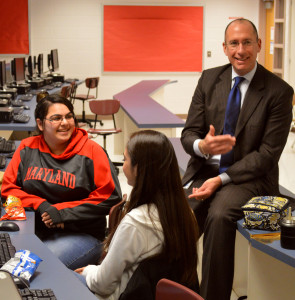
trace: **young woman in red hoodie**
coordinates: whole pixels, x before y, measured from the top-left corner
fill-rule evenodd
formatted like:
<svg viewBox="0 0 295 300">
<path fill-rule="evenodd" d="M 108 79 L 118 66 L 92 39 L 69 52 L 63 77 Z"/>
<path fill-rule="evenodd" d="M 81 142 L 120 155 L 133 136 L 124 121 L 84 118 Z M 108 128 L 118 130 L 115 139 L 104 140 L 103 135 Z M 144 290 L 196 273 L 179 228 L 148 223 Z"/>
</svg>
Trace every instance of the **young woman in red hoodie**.
<svg viewBox="0 0 295 300">
<path fill-rule="evenodd" d="M 121 200 L 121 191 L 114 167 L 104 150 L 95 142 L 89 139 L 85 130 L 77 127 L 77 122 L 73 110 L 73 106 L 69 100 L 58 95 L 52 95 L 44 98 L 38 102 L 35 112 L 35 117 L 39 134 L 22 140 L 5 172 L 2 185 L 1 196 L 3 203 L 9 195 L 19 197 L 25 209 L 35 210 L 35 232 L 39 237 L 61 260 L 66 266 L 72 269 L 92 263 L 96 263 L 101 253 L 100 241 L 105 238 L 106 216 L 112 206 Z"/>
</svg>

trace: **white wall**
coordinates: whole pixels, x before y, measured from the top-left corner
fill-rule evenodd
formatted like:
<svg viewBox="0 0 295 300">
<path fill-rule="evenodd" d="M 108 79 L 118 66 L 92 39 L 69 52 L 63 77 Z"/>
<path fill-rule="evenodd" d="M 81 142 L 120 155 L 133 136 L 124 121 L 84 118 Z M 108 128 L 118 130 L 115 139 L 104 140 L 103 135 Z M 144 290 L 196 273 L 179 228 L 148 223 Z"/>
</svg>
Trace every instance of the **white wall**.
<svg viewBox="0 0 295 300">
<path fill-rule="evenodd" d="M 101 77 L 99 88 L 99 98 L 112 98 L 113 95 L 138 82 L 145 79 L 166 79 L 177 80 L 178 82 L 165 87 L 165 106 L 175 114 L 183 114 L 187 113 L 192 96 L 200 74 L 196 73 L 136 73 L 102 74 L 102 49 L 103 29 L 102 14 L 103 4 L 158 5 L 204 5 L 204 32 L 203 55 L 203 69 L 213 67 L 227 63 L 227 58 L 222 51 L 222 45 L 225 27 L 233 17 L 244 17 L 252 20 L 258 28 L 259 1 L 255 0 L 189 0 L 161 0 L 157 1 L 147 0 L 143 1 L 81 0 L 29 0 L 30 42 L 32 55 L 44 54 L 44 68 L 46 64 L 47 54 L 52 49 L 57 48 L 59 52 L 60 70 L 68 78 L 76 77 L 80 79 L 96 75 Z M 76 101 L 75 108 L 76 114 L 81 110 L 79 101 Z M 213 54 L 209 59 L 206 55 L 208 50 Z M 79 92 L 84 92 L 84 87 L 79 87 Z"/>
</svg>

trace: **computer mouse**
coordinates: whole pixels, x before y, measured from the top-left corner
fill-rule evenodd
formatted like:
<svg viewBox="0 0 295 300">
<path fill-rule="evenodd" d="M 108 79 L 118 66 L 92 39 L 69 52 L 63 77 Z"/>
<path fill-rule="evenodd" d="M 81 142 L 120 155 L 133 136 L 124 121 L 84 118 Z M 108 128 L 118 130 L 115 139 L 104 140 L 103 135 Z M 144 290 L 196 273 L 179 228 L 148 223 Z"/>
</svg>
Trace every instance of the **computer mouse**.
<svg viewBox="0 0 295 300">
<path fill-rule="evenodd" d="M 30 107 L 26 105 L 24 106 L 23 106 L 25 110 L 30 110 Z"/>
<path fill-rule="evenodd" d="M 29 288 L 30 286 L 30 282 L 26 279 L 22 277 L 14 276 L 13 278 L 14 282 L 17 286 L 18 290 L 19 289 Z"/>
<path fill-rule="evenodd" d="M 14 222 L 10 221 L 0 221 L 0 231 L 18 231 L 20 230 L 18 225 Z"/>
</svg>

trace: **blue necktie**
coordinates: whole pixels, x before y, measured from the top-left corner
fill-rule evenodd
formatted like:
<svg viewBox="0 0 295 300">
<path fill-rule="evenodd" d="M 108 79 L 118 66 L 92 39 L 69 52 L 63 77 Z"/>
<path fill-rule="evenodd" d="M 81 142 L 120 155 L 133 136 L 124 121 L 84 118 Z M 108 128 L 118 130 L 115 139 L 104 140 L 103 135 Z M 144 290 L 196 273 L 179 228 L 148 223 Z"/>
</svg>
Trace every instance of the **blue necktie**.
<svg viewBox="0 0 295 300">
<path fill-rule="evenodd" d="M 231 90 L 228 98 L 225 116 L 224 127 L 223 134 L 229 134 L 234 137 L 237 122 L 239 115 L 241 103 L 241 95 L 239 87 L 239 84 L 246 78 L 242 77 L 235 77 L 235 81 L 234 85 Z M 220 173 L 222 173 L 226 171 L 228 167 L 232 165 L 233 163 L 233 150 L 231 150 L 231 151 L 225 154 L 221 155 L 220 165 L 219 169 Z"/>
</svg>

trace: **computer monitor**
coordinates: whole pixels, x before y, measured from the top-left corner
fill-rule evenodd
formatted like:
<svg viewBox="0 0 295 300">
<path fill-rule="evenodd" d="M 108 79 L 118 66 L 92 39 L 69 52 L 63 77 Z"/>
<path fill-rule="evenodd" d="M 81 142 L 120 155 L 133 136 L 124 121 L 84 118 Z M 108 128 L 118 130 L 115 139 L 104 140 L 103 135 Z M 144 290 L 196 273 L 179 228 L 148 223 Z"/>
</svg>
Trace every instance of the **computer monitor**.
<svg viewBox="0 0 295 300">
<path fill-rule="evenodd" d="M 58 70 L 59 68 L 58 52 L 58 50 L 57 49 L 53 49 L 52 51 L 51 49 L 50 57 L 51 61 L 52 69 L 53 72 Z"/>
<path fill-rule="evenodd" d="M 0 87 L 4 88 L 3 87 L 6 85 L 7 80 L 6 82 L 6 62 L 4 61 L 0 61 Z"/>
<path fill-rule="evenodd" d="M 38 74 L 40 77 L 43 73 L 43 54 L 39 54 L 38 57 L 37 61 L 38 69 Z"/>
<path fill-rule="evenodd" d="M 33 56 L 33 73 L 36 73 L 37 65 L 37 60 L 36 56 Z"/>
<path fill-rule="evenodd" d="M 27 71 L 30 78 L 32 78 L 34 73 L 33 66 L 32 56 L 29 56 L 27 62 Z"/>
<path fill-rule="evenodd" d="M 23 57 L 21 58 L 14 58 L 11 62 L 11 72 L 14 77 L 14 79 L 16 82 L 20 82 L 25 80 L 25 58 Z"/>
<path fill-rule="evenodd" d="M 51 54 L 47 54 L 47 63 L 48 69 L 51 73 Z"/>
</svg>

